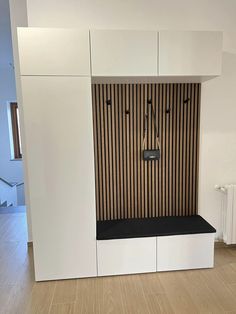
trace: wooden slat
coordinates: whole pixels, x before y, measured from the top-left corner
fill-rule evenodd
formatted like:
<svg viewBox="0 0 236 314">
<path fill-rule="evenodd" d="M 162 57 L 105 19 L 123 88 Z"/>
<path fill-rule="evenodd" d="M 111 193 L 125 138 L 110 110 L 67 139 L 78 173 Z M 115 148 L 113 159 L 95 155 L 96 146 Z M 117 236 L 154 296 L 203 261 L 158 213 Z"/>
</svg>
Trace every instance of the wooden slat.
<svg viewBox="0 0 236 314">
<path fill-rule="evenodd" d="M 97 220 L 108 220 L 130 218 L 140 218 L 179 215 L 192 215 L 197 213 L 198 187 L 200 108 L 200 84 L 93 84 L 92 88 L 93 100 L 94 145 L 95 153 L 95 168 Z M 154 121 L 151 111 L 151 106 L 146 103 L 151 99 L 156 115 L 156 122 L 160 143 L 161 157 L 159 161 L 143 161 L 143 144 L 145 113 L 147 114 L 147 133 L 145 147 L 151 149 L 156 148 Z M 111 105 L 107 104 L 107 100 L 111 100 Z"/>
</svg>

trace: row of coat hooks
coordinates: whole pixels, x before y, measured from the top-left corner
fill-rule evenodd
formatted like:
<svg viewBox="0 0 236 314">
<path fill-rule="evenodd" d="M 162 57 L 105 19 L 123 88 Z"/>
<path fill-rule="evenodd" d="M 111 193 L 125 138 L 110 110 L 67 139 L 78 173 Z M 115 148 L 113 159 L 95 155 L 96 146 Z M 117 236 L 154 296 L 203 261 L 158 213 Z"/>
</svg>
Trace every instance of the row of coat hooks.
<svg viewBox="0 0 236 314">
<path fill-rule="evenodd" d="M 156 141 L 156 147 L 151 149 L 146 147 L 147 145 L 147 138 L 148 122 L 147 124 L 148 117 L 147 106 L 145 109 L 145 113 L 144 130 L 143 134 L 144 134 L 142 147 L 143 153 L 143 159 L 147 161 L 150 161 L 159 160 L 161 156 L 160 149 L 160 144 L 158 128 L 156 124 L 156 112 L 154 108 L 152 99 L 150 97 L 147 101 L 147 105 L 150 106 L 151 110 L 151 119 L 153 119 L 154 126 L 154 130 Z M 107 106 L 111 106 L 112 104 L 112 100 L 107 98 L 106 102 Z M 190 100 L 190 98 L 188 98 L 183 101 L 183 104 L 187 104 Z M 166 110 L 166 114 L 169 114 L 171 110 L 169 105 Z M 130 111 L 131 110 L 127 109 L 125 111 L 126 115 L 130 115 Z"/>
<path fill-rule="evenodd" d="M 111 99 L 107 99 L 106 102 L 107 105 L 110 106 L 112 105 L 112 101 Z M 188 98 L 184 100 L 183 103 L 184 104 L 188 104 L 190 100 L 190 98 Z M 171 110 L 169 105 L 167 109 L 166 108 L 166 113 L 169 114 Z M 152 99 L 148 99 L 147 102 L 147 104 L 152 104 Z M 130 110 L 126 109 L 125 112 L 127 115 L 130 114 Z"/>
</svg>

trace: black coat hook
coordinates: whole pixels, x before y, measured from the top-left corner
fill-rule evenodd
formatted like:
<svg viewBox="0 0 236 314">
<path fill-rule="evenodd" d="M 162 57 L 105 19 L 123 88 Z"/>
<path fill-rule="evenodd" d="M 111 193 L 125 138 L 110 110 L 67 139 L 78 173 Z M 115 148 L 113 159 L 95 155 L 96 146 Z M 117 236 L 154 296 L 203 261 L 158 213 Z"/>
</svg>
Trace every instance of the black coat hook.
<svg viewBox="0 0 236 314">
<path fill-rule="evenodd" d="M 111 99 L 107 99 L 109 100 L 106 100 L 106 104 L 109 105 L 111 105 L 112 104 Z"/>
<path fill-rule="evenodd" d="M 188 98 L 184 100 L 183 103 L 186 104 L 190 101 L 190 98 Z"/>
</svg>

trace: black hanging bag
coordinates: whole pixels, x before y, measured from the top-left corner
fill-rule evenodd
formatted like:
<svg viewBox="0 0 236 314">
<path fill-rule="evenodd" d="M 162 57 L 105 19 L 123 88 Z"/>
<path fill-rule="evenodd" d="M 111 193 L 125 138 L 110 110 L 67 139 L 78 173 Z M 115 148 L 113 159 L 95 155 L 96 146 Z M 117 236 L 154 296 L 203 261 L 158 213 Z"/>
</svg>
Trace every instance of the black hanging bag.
<svg viewBox="0 0 236 314">
<path fill-rule="evenodd" d="M 151 117 L 153 118 L 155 135 L 156 140 L 157 148 L 153 149 L 145 149 L 146 138 L 147 132 L 147 120 L 148 116 L 146 112 L 145 114 L 145 123 L 144 128 L 143 147 L 143 159 L 147 161 L 159 160 L 160 158 L 160 147 L 159 140 L 156 123 L 156 117 L 154 109 L 151 100 L 148 100 L 148 104 L 151 105 Z"/>
</svg>

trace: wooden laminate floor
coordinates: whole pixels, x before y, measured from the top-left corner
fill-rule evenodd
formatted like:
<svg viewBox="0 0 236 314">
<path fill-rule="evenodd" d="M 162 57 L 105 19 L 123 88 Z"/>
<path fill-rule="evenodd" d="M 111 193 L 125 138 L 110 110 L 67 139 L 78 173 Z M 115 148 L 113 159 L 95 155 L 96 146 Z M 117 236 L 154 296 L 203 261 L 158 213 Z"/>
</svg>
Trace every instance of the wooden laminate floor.
<svg viewBox="0 0 236 314">
<path fill-rule="evenodd" d="M 27 249 L 26 238 L 26 220 L 24 212 L 0 214 L 0 314 L 30 314 L 39 313 L 44 314 L 48 313 L 53 314 L 88 314 L 97 313 L 101 314 L 112 313 L 120 314 L 125 313 L 139 314 L 168 313 L 190 314 L 195 313 L 236 313 L 236 248 L 216 247 L 216 265 L 214 269 L 172 272 L 137 275 L 58 281 L 35 283 L 33 273 L 32 248 Z"/>
</svg>

